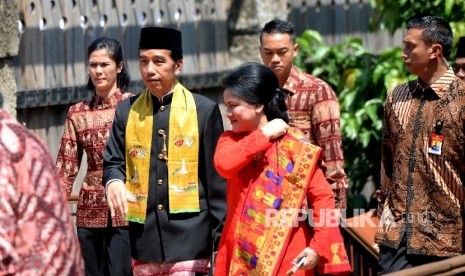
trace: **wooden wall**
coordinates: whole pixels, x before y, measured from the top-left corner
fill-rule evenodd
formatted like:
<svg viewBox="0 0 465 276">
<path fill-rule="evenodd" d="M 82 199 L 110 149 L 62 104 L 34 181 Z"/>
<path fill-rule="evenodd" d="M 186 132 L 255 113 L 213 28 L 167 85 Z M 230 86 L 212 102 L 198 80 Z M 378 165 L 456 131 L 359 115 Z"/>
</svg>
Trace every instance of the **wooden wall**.
<svg viewBox="0 0 465 276">
<path fill-rule="evenodd" d="M 288 0 L 289 10 L 289 19 L 296 27 L 296 32 L 299 34 L 308 29 L 313 29 L 320 32 L 328 44 L 334 44 L 343 42 L 347 36 L 353 36 L 361 38 L 366 49 L 374 52 L 378 52 L 388 47 L 397 46 L 401 47 L 402 43 L 403 30 L 399 30 L 394 34 L 385 31 L 371 32 L 369 24 L 370 18 L 374 12 L 369 0 Z"/>
<path fill-rule="evenodd" d="M 87 46 L 98 36 L 107 36 L 117 39 L 121 42 L 131 75 L 133 80 L 138 81 L 137 51 L 140 28 L 148 25 L 173 27 L 181 30 L 183 34 L 184 66 L 183 74 L 192 89 L 216 85 L 213 74 L 225 71 L 227 63 L 226 17 L 226 9 L 224 1 L 206 0 L 202 1 L 190 0 L 172 0 L 166 1 L 139 0 L 19 0 L 21 26 L 20 45 L 16 71 L 18 90 L 18 108 L 25 108 L 69 103 L 88 96 L 86 91 L 82 91 L 82 87 L 88 80 L 85 66 Z M 135 89 L 140 87 L 134 84 Z"/>
<path fill-rule="evenodd" d="M 86 59 L 87 46 L 97 37 L 106 36 L 119 40 L 122 45 L 132 81 L 129 91 L 138 93 L 144 89 L 139 76 L 138 63 L 138 45 L 140 29 L 145 26 L 158 26 L 173 27 L 183 31 L 184 64 L 182 82 L 191 89 L 200 91 L 216 100 L 217 94 L 209 92 L 210 87 L 217 87 L 225 73 L 228 65 L 226 15 L 226 1 L 204 0 L 170 0 L 166 1 L 154 0 L 18 0 L 19 20 L 18 24 L 20 44 L 19 53 L 15 58 L 15 71 L 17 86 L 17 118 L 46 141 L 54 158 L 57 154 L 67 111 L 70 105 L 93 95 L 84 88 L 87 82 Z M 77 179 L 83 179 L 81 174 Z M 84 163 L 82 172 L 86 167 Z"/>
</svg>

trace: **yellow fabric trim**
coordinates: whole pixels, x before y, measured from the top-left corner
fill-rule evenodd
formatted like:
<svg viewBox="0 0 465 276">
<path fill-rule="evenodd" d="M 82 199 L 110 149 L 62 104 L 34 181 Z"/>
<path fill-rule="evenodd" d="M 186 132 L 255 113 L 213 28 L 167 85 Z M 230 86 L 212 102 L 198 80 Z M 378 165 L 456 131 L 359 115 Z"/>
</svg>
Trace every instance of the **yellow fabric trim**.
<svg viewBox="0 0 465 276">
<path fill-rule="evenodd" d="M 134 103 L 130 108 L 127 125 L 125 132 L 125 142 L 126 148 L 125 152 L 126 160 L 126 188 L 130 197 L 135 200 L 128 200 L 128 212 L 126 216 L 126 220 L 134 222 L 144 223 L 146 218 L 147 202 L 149 186 L 149 179 L 150 157 L 152 140 L 153 118 L 153 106 L 151 97 L 151 93 L 147 89 L 143 93 Z"/>
<path fill-rule="evenodd" d="M 170 213 L 200 212 L 199 199 L 198 178 L 199 133 L 196 106 L 192 93 L 179 83 L 176 83 L 173 94 L 174 93 L 171 107 L 169 125 L 168 160 L 169 204 Z"/>
</svg>

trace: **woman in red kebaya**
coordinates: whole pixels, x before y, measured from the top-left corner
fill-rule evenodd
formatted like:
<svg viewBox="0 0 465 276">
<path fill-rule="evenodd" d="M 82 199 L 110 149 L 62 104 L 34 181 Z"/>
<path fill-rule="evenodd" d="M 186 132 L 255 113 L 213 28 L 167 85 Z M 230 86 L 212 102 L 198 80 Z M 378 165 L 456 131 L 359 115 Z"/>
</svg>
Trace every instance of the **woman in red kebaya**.
<svg viewBox="0 0 465 276">
<path fill-rule="evenodd" d="M 321 157 L 322 149 L 311 144 L 300 130 L 288 126 L 288 119 L 284 93 L 279 87 L 278 80 L 272 70 L 259 63 L 245 63 L 232 71 L 224 80 L 224 102 L 227 108 L 226 114 L 232 125 L 232 130 L 224 132 L 220 138 L 215 153 L 214 162 L 217 172 L 228 180 L 227 189 L 228 211 L 226 223 L 221 239 L 215 265 L 215 275 L 287 275 L 312 275 L 316 267 L 321 274 L 350 273 L 351 270 L 337 222 L 337 213 L 332 191 L 326 180 L 322 170 Z"/>
</svg>

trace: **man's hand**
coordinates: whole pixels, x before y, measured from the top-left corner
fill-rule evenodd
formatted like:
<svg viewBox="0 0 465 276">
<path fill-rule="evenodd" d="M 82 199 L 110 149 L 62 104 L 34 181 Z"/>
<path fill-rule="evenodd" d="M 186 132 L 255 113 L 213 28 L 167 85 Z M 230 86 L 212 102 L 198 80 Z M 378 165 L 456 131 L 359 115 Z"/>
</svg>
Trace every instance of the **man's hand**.
<svg viewBox="0 0 465 276">
<path fill-rule="evenodd" d="M 110 211 L 112 218 L 116 216 L 120 216 L 124 219 L 127 212 L 127 193 L 125 185 L 122 181 L 116 180 L 109 183 L 107 187 L 107 201 Z"/>
</svg>

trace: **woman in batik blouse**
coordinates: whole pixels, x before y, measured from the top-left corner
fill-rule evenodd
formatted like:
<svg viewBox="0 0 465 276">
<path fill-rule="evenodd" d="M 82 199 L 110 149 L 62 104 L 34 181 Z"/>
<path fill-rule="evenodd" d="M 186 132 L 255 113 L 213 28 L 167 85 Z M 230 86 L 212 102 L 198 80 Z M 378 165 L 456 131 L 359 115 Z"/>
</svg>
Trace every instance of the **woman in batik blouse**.
<svg viewBox="0 0 465 276">
<path fill-rule="evenodd" d="M 88 78 L 87 88 L 96 94 L 89 100 L 83 101 L 71 106 L 67 115 L 64 132 L 61 141 L 61 145 L 57 157 L 56 166 L 61 183 L 69 196 L 71 192 L 80 168 L 84 152 L 87 158 L 87 170 L 83 183 L 77 183 L 80 187 L 76 218 L 77 233 L 85 263 L 86 275 L 131 275 L 131 260 L 127 222 L 117 217 L 111 219 L 104 193 L 104 186 L 102 182 L 103 166 L 103 160 L 102 156 L 109 138 L 110 129 L 113 122 L 116 104 L 134 95 L 123 91 L 128 87 L 130 79 L 129 74 L 124 63 L 121 45 L 118 41 L 101 36 L 89 45 L 87 54 Z"/>
</svg>

